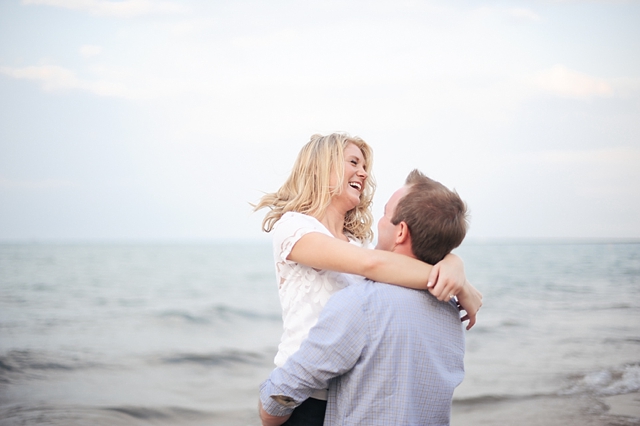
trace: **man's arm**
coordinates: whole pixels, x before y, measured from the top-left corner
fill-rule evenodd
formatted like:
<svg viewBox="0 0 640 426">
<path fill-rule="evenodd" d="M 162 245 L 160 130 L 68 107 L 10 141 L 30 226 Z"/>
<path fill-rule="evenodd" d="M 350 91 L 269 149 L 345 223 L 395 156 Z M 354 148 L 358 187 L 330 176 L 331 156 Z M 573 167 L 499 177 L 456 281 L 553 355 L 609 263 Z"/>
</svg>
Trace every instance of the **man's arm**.
<svg viewBox="0 0 640 426">
<path fill-rule="evenodd" d="M 333 295 L 322 311 L 318 321 L 300 347 L 287 361 L 283 366 L 275 369 L 261 386 L 260 391 L 261 409 L 267 416 L 261 417 L 266 425 L 278 425 L 278 421 L 285 422 L 284 416 L 290 415 L 294 408 L 304 401 L 317 389 L 326 389 L 331 379 L 349 371 L 358 360 L 367 341 L 367 322 L 364 315 L 360 293 L 357 289 L 347 288 Z"/>
<path fill-rule="evenodd" d="M 258 406 L 259 411 L 259 415 L 263 426 L 280 426 L 289 419 L 291 415 L 279 416 L 275 416 L 271 415 L 264 410 L 263 406 L 260 400 Z"/>
</svg>

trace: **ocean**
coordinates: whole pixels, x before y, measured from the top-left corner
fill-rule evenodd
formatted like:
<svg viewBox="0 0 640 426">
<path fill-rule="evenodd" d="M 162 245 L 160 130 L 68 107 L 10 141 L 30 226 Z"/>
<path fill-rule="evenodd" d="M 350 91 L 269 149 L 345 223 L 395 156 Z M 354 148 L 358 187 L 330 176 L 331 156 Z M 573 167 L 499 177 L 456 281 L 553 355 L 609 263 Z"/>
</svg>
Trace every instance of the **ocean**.
<svg viewBox="0 0 640 426">
<path fill-rule="evenodd" d="M 259 425 L 256 408 L 259 383 L 269 375 L 280 336 L 281 318 L 270 245 L 266 243 L 150 244 L 40 244 L 0 244 L 0 425 Z M 466 242 L 456 251 L 464 260 L 468 278 L 485 296 L 476 327 L 467 332 L 466 378 L 454 395 L 452 425 L 640 425 L 640 242 L 590 242 L 554 241 L 478 242 Z"/>
</svg>

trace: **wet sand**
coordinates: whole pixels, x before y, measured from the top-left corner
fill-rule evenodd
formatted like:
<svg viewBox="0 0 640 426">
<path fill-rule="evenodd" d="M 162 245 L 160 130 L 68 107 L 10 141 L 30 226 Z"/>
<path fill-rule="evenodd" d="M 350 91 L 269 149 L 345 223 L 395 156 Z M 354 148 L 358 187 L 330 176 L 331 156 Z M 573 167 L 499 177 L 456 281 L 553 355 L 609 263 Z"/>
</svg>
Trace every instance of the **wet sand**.
<svg viewBox="0 0 640 426">
<path fill-rule="evenodd" d="M 454 403 L 451 426 L 635 426 L 640 425 L 640 393 L 627 394 L 600 398 L 585 396 L 573 396 L 541 397 L 521 399 L 488 400 L 459 403 Z M 161 415 L 155 410 L 146 416 L 139 407 L 128 410 L 123 408 L 93 407 L 55 407 L 31 406 L 19 404 L 8 410 L 4 410 L 0 425 L 5 426 L 20 424 L 24 421 L 36 423 L 44 414 L 49 420 L 49 424 L 79 425 L 86 424 L 87 420 L 96 425 L 108 425 L 131 426 L 153 424 L 159 426 L 175 425 L 177 420 L 186 426 L 196 426 L 213 424 L 231 426 L 259 426 L 260 422 L 257 415 L 257 393 L 254 401 L 245 401 L 244 408 L 238 408 L 227 411 L 209 412 L 192 412 L 185 416 L 184 410 L 180 410 L 179 420 L 173 416 L 171 410 Z"/>
<path fill-rule="evenodd" d="M 608 397 L 576 396 L 549 396 L 521 399 L 506 399 L 498 401 L 483 401 L 459 403 L 454 403 L 451 426 L 508 426 L 512 425 L 525 426 L 623 426 L 640 425 L 640 393 L 627 394 Z"/>
</svg>

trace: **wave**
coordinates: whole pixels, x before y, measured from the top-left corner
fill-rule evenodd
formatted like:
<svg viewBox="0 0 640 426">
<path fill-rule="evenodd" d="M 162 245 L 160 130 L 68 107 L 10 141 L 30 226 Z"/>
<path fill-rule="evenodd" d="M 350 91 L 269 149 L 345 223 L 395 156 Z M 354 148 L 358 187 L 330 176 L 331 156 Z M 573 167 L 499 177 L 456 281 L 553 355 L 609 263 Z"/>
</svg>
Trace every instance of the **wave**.
<svg viewBox="0 0 640 426">
<path fill-rule="evenodd" d="M 264 354 L 254 352 L 233 350 L 226 350 L 221 352 L 206 354 L 179 354 L 172 356 L 163 358 L 162 362 L 169 364 L 196 364 L 208 366 L 223 366 L 235 364 L 256 365 L 260 365 L 271 359 Z"/>
<path fill-rule="evenodd" d="M 488 403 L 493 403 L 506 401 L 514 398 L 508 396 L 488 395 L 484 395 L 480 396 L 465 398 L 458 398 L 454 397 L 453 403 L 457 405 L 480 405 Z"/>
<path fill-rule="evenodd" d="M 67 405 L 20 405 L 0 408 L 0 417 L 3 425 L 42 424 L 59 425 L 80 424 L 103 425 L 107 426 L 120 425 L 126 426 L 155 424 L 160 425 L 191 424 L 211 424 L 220 414 L 177 407 L 153 407 L 131 406 L 99 407 Z"/>
<path fill-rule="evenodd" d="M 280 314 L 274 314 L 254 311 L 231 307 L 227 305 L 217 305 L 197 314 L 182 310 L 170 310 L 161 312 L 155 315 L 163 319 L 175 319 L 193 324 L 211 324 L 220 321 L 228 322 L 240 319 L 258 322 L 259 321 L 280 322 L 281 318 Z"/>
<path fill-rule="evenodd" d="M 625 302 L 615 303 L 607 304 L 599 306 L 588 306 L 583 308 L 582 310 L 587 310 L 592 311 L 596 310 L 600 311 L 609 310 L 626 310 L 637 309 L 638 307 L 637 305 Z"/>
<path fill-rule="evenodd" d="M 165 311 L 158 314 L 157 313 L 157 317 L 165 319 L 176 319 L 181 320 L 188 323 L 199 324 L 208 324 L 212 322 L 209 318 L 202 316 L 194 315 L 190 313 L 184 311 L 172 310 L 169 311 Z"/>
<path fill-rule="evenodd" d="M 532 394 L 530 395 L 484 395 L 472 397 L 464 398 L 454 398 L 453 403 L 456 405 L 472 406 L 475 405 L 492 404 L 502 402 L 512 401 L 525 400 L 555 396 L 555 394 Z"/>
<path fill-rule="evenodd" d="M 73 358 L 64 358 L 59 355 L 51 353 L 26 350 L 13 350 L 4 355 L 0 355 L 0 382 L 10 382 L 12 378 L 25 374 L 32 375 L 37 375 L 51 370 L 64 371 L 69 371 L 93 367 L 98 364 L 94 363 L 82 362 Z"/>
<path fill-rule="evenodd" d="M 136 406 L 122 406 L 120 407 L 109 407 L 103 408 L 101 410 L 121 413 L 134 418 L 143 420 L 166 419 L 172 419 L 179 420 L 187 418 L 193 418 L 209 417 L 211 413 L 177 407 L 155 408 Z"/>
<path fill-rule="evenodd" d="M 585 393 L 603 396 L 608 396 L 640 391 L 640 363 L 631 363 L 620 367 L 598 370 L 583 374 L 574 375 L 570 377 L 571 385 L 567 388 L 560 392 L 560 394 L 572 395 Z"/>
<path fill-rule="evenodd" d="M 238 317 L 251 320 L 256 320 L 281 321 L 281 317 L 280 313 L 276 314 L 270 313 L 262 313 L 253 311 L 230 307 L 226 305 L 217 305 L 212 307 L 210 311 L 214 313 L 218 317 L 224 319 L 231 319 L 234 317 Z"/>
<path fill-rule="evenodd" d="M 624 337 L 622 338 L 608 338 L 604 339 L 604 343 L 607 344 L 630 343 L 633 344 L 640 344 L 640 337 Z"/>
<path fill-rule="evenodd" d="M 504 395 L 488 394 L 465 398 L 454 398 L 454 404 L 460 406 L 473 406 L 477 405 L 540 399 L 541 398 L 550 398 L 584 396 L 595 397 L 605 397 L 626 394 L 640 391 L 640 363 L 630 363 L 623 366 L 593 371 L 582 374 L 575 374 L 568 377 L 570 383 L 563 389 L 546 393 L 541 393 L 517 395 Z"/>
<path fill-rule="evenodd" d="M 242 425 L 255 424 L 257 420 L 257 412 L 254 408 L 246 409 L 230 408 L 221 410 L 209 411 L 196 410 L 179 407 L 156 407 L 130 406 L 120 406 L 118 407 L 112 407 L 102 408 L 103 412 L 126 416 L 127 425 L 137 424 L 146 425 L 152 424 L 157 425 L 184 425 L 221 424 L 231 426 L 238 426 Z"/>
</svg>

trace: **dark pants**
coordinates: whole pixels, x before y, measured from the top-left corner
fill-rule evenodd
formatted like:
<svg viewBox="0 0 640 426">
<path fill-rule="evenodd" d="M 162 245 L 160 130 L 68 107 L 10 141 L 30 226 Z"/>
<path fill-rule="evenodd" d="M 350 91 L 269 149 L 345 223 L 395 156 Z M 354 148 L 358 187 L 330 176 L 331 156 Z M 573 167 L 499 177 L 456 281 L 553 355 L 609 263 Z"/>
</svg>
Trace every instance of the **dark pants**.
<svg viewBox="0 0 640 426">
<path fill-rule="evenodd" d="M 327 402 L 312 398 L 308 398 L 294 410 L 291 416 L 282 426 L 323 426 L 324 420 Z"/>
</svg>

